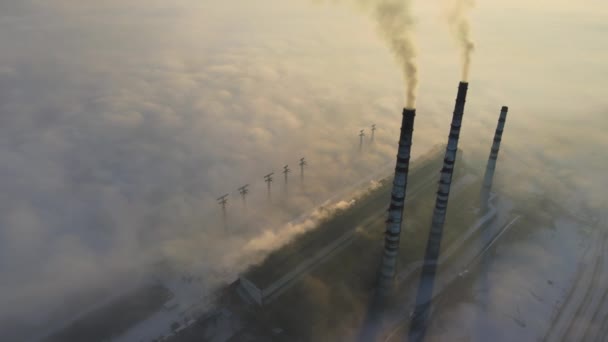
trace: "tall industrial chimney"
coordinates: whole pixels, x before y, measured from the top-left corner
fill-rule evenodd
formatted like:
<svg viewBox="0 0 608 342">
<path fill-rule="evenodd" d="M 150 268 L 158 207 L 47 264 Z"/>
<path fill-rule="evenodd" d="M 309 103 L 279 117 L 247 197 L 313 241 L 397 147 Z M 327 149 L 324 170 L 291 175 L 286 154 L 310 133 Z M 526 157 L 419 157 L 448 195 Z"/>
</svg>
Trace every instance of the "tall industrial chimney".
<svg viewBox="0 0 608 342">
<path fill-rule="evenodd" d="M 378 283 L 378 293 L 383 296 L 388 294 L 391 291 L 396 269 L 403 213 L 404 204 L 406 193 L 408 175 L 414 123 L 415 115 L 415 109 L 410 109 L 404 108 L 402 115 L 402 123 L 397 157 L 391 199 L 386 222 L 385 241 L 384 250 Z"/>
<path fill-rule="evenodd" d="M 508 106 L 503 106 L 501 110 L 500 115 L 495 133 L 490 155 L 485 172 L 480 198 L 481 200 L 481 214 L 483 214 L 487 211 L 489 198 L 496 166 L 496 164 L 504 127 L 508 111 Z"/>
<path fill-rule="evenodd" d="M 468 87 L 468 82 L 460 82 L 451 125 L 450 132 L 443 165 L 440 176 L 435 207 L 433 212 L 432 223 L 426 248 L 424 261 L 414 310 L 410 327 L 410 341 L 417 341 L 422 340 L 425 332 L 429 306 L 432 296 L 440 249 L 443 231 L 447 210 L 449 195 L 456 158 L 459 138 Z"/>
</svg>

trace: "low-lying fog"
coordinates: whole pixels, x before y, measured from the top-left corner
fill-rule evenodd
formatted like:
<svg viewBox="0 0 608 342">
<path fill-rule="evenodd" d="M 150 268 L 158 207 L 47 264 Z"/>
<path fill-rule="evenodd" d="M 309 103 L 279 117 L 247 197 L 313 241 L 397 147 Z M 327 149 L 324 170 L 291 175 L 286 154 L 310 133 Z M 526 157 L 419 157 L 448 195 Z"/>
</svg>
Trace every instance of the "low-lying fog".
<svg viewBox="0 0 608 342">
<path fill-rule="evenodd" d="M 402 73 L 368 17 L 344 4 L 267 0 L 253 2 L 200 0 L 75 2 L 63 0 L 0 1 L 0 276 L 0 336 L 17 337 L 29 329 L 43 329 L 84 309 L 93 297 L 121 291 L 147 276 L 150 264 L 159 260 L 195 263 L 196 271 L 206 276 L 209 288 L 231 279 L 247 265 L 243 254 L 255 239 L 269 237 L 257 251 L 266 251 L 288 239 L 276 230 L 285 222 L 390 163 L 395 154 L 404 92 Z M 497 173 L 521 173 L 526 176 L 515 188 L 526 193 L 529 180 L 551 173 L 571 186 L 578 204 L 605 208 L 608 139 L 604 133 L 608 126 L 608 76 L 607 5 L 599 1 L 497 1 L 479 3 L 472 13 L 472 34 L 476 43 L 461 141 L 466 156 L 483 160 L 487 156 L 501 105 L 510 107 Z M 414 4 L 420 82 L 413 150 L 415 156 L 446 139 L 460 71 L 460 54 L 443 19 L 441 5 Z M 229 192 L 227 227 L 223 227 L 217 197 Z M 272 205 L 268 205 L 263 175 L 274 171 Z M 251 183 L 246 211 L 235 189 Z M 308 162 L 302 187 L 297 162 L 303 156 Z M 286 163 L 292 170 L 286 190 L 281 170 Z M 359 151 L 359 129 L 366 129 L 362 155 Z M 371 124 L 377 124 L 374 144 L 370 144 Z"/>
</svg>

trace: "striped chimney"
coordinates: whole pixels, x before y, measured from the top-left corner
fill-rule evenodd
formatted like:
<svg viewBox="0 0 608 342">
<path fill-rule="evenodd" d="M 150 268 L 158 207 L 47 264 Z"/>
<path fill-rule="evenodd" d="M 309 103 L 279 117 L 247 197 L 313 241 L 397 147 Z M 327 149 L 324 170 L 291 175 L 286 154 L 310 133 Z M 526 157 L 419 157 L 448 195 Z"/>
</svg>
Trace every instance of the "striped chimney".
<svg viewBox="0 0 608 342">
<path fill-rule="evenodd" d="M 421 334 L 423 335 L 428 314 L 428 310 L 433 290 L 439 255 L 450 190 L 455 163 L 462 120 L 463 116 L 468 86 L 468 82 L 460 82 L 453 115 L 450 132 L 443 165 L 440 176 L 435 207 L 433 212 L 432 223 L 426 248 L 424 261 L 412 320 L 410 327 L 410 333 Z"/>
<path fill-rule="evenodd" d="M 497 126 L 495 133 L 490 155 L 485 172 L 483 186 L 482 184 L 481 199 L 481 213 L 484 214 L 488 208 L 488 203 L 492 186 L 496 165 L 499 150 L 503 131 L 508 111 L 508 106 L 503 106 L 501 110 Z"/>
<path fill-rule="evenodd" d="M 378 283 L 378 291 L 380 295 L 387 295 L 391 291 L 396 269 L 403 215 L 404 203 L 405 201 L 411 149 L 415 114 L 415 109 L 410 109 L 404 108 L 402 115 L 402 123 L 397 157 L 391 199 L 386 222 L 385 241 L 384 250 Z"/>
</svg>

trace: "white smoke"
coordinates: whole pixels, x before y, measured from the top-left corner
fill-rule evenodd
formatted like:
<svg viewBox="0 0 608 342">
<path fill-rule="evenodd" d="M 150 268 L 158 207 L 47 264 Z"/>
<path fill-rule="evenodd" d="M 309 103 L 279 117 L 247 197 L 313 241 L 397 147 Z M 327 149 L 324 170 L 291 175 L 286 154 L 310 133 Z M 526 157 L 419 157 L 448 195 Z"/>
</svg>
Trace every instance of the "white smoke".
<svg viewBox="0 0 608 342">
<path fill-rule="evenodd" d="M 265 230 L 258 236 L 250 240 L 243 246 L 242 250 L 246 256 L 252 253 L 269 252 L 289 242 L 299 235 L 318 226 L 318 224 L 329 217 L 333 214 L 338 211 L 347 209 L 355 203 L 355 199 L 347 201 L 343 200 L 336 203 L 322 206 L 316 209 L 309 215 L 303 219 L 288 223 L 277 230 Z"/>
</svg>

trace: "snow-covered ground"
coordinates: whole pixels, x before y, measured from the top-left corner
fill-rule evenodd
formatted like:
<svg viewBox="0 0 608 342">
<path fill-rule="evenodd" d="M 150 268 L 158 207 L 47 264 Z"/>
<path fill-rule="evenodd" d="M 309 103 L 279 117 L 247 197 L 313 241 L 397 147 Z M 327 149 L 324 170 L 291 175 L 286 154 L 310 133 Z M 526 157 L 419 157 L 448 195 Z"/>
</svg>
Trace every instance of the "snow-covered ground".
<svg viewBox="0 0 608 342">
<path fill-rule="evenodd" d="M 185 276 L 163 283 L 169 289 L 174 296 L 164 304 L 163 309 L 155 313 L 145 320 L 139 323 L 114 341 L 120 342 L 143 341 L 151 341 L 158 338 L 168 336 L 173 332 L 171 325 L 176 322 L 182 327 L 187 326 L 193 323 L 195 318 L 211 306 L 215 298 L 211 296 L 201 296 L 201 290 L 203 286 L 203 278 Z"/>
<path fill-rule="evenodd" d="M 555 219 L 549 226 L 525 227 L 532 230 L 530 236 L 513 243 L 500 243 L 493 257 L 483 261 L 480 272 L 474 275 L 471 297 L 448 307 L 442 307 L 441 313 L 434 318 L 427 336 L 429 340 L 452 341 L 532 341 L 543 340 L 550 329 L 554 329 L 554 319 L 563 309 L 567 310 L 578 307 L 574 302 L 568 304 L 566 308 L 561 305 L 568 297 L 572 287 L 580 278 L 579 270 L 582 265 L 595 262 L 599 248 L 598 232 L 579 222 L 564 217 Z"/>
<path fill-rule="evenodd" d="M 129 294 L 150 283 L 150 279 L 142 274 L 137 274 L 137 270 L 127 275 L 123 276 L 121 279 L 123 286 L 118 290 L 104 296 L 101 299 L 97 300 L 90 306 L 82 307 L 80 311 L 74 311 L 75 314 L 54 321 L 43 329 L 39 329 L 27 340 L 35 341 L 42 340 L 49 337 L 56 332 L 66 328 L 70 325 L 89 314 L 105 306 L 110 304 L 122 296 Z"/>
<path fill-rule="evenodd" d="M 589 340 L 594 341 L 596 337 L 600 336 L 602 330 L 608 317 L 608 306 L 606 301 L 608 293 L 608 272 L 605 261 L 605 250 L 608 233 L 604 228 L 594 232 L 593 246 L 587 250 L 583 260 L 579 267 L 577 278 L 552 321 L 545 337 L 544 341 L 579 340 L 584 341 Z"/>
</svg>

